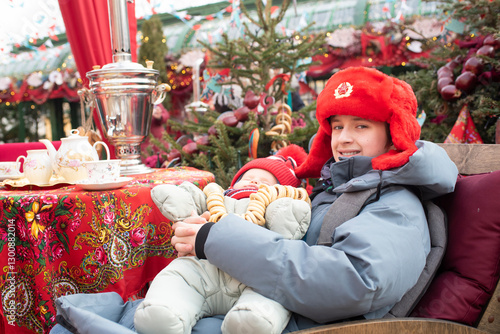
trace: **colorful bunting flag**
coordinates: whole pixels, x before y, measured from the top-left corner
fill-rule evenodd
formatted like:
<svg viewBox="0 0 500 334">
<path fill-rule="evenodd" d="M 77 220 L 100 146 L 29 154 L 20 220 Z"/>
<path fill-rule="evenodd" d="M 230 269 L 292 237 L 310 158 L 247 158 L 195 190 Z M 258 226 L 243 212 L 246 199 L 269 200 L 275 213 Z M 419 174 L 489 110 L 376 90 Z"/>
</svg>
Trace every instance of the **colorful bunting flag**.
<svg viewBox="0 0 500 334">
<path fill-rule="evenodd" d="M 484 144 L 474 124 L 467 105 L 465 104 L 460 111 L 457 119 L 450 133 L 444 142 L 445 143 L 456 143 L 479 144 Z"/>
</svg>

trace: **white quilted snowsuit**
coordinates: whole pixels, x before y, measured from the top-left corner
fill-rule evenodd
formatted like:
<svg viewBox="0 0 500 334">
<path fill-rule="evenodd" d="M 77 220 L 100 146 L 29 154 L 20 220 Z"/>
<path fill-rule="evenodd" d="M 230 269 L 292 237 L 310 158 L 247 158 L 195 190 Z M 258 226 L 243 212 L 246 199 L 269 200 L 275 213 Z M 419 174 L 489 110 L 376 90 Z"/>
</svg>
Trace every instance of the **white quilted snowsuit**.
<svg viewBox="0 0 500 334">
<path fill-rule="evenodd" d="M 264 334 L 281 333 L 289 321 L 290 312 L 278 303 L 255 292 L 249 287 L 241 283 L 205 260 L 201 260 L 195 257 L 182 257 L 174 260 L 155 277 L 144 300 L 136 310 L 134 322 L 136 330 L 141 334 L 164 333 L 189 333 L 198 320 L 204 317 L 220 314 L 226 314 L 222 327 L 222 333 L 260 333 Z M 173 222 L 183 220 L 191 215 L 194 209 L 199 215 L 206 211 L 206 195 L 191 183 L 185 182 L 180 185 L 161 185 L 152 189 L 151 196 L 163 215 Z M 309 204 L 304 201 L 290 198 L 280 198 L 269 204 L 265 211 L 266 227 L 290 239 L 301 239 L 305 234 L 309 225 L 311 212 Z M 225 196 L 224 203 L 228 213 L 241 214 L 245 212 L 249 202 L 249 198 L 237 200 Z M 241 266 L 245 266 L 245 259 L 242 258 Z"/>
</svg>

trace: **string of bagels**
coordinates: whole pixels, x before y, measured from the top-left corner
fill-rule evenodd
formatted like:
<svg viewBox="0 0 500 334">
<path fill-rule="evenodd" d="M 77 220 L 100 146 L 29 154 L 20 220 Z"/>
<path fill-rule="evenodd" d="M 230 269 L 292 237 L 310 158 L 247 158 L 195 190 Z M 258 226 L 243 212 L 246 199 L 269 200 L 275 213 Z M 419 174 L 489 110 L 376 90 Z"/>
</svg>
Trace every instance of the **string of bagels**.
<svg viewBox="0 0 500 334">
<path fill-rule="evenodd" d="M 286 136 L 292 132 L 292 119 L 291 114 L 292 116 L 292 111 L 290 107 L 286 104 L 280 104 L 277 109 L 277 114 L 275 120 L 275 125 L 270 130 L 265 133 L 268 136 Z M 284 140 L 274 140 L 271 145 L 271 151 L 278 151 L 279 149 L 287 146 L 287 142 Z"/>
<path fill-rule="evenodd" d="M 244 214 L 240 215 L 242 218 L 260 226 L 264 226 L 265 222 L 265 212 L 268 205 L 275 200 L 281 198 L 289 197 L 293 199 L 302 200 L 309 204 L 311 203 L 307 192 L 304 188 L 296 188 L 291 186 L 275 185 L 270 186 L 262 184 L 259 187 L 258 191 L 250 195 L 250 201 L 247 210 Z M 210 213 L 210 217 L 209 222 L 216 222 L 228 215 L 224 202 L 223 188 L 215 183 L 211 183 L 204 187 L 203 191 L 207 197 L 207 207 Z"/>
</svg>

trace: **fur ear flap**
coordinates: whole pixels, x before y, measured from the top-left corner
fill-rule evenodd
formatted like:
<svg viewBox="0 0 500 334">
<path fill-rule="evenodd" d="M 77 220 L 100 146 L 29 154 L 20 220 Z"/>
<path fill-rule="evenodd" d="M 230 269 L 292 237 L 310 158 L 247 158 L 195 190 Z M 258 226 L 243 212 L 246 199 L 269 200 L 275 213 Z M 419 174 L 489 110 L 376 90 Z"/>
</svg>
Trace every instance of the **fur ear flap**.
<svg viewBox="0 0 500 334">
<path fill-rule="evenodd" d="M 411 86 L 404 82 L 393 78 L 394 84 L 394 90 L 391 99 L 393 112 L 391 118 L 387 121 L 390 125 L 391 138 L 395 149 L 372 160 L 372 168 L 379 170 L 385 170 L 399 167 L 405 164 L 409 161 L 410 156 L 414 154 L 417 149 L 415 142 L 419 139 L 421 130 L 416 118 L 417 103 L 415 99 L 408 98 L 408 96 L 414 96 Z"/>
<path fill-rule="evenodd" d="M 321 169 L 328 159 L 329 159 L 333 156 L 331 146 L 331 136 L 325 133 L 320 127 L 314 139 L 308 156 L 304 163 L 299 167 L 298 167 L 295 172 L 298 178 L 319 178 L 320 176 Z"/>
</svg>

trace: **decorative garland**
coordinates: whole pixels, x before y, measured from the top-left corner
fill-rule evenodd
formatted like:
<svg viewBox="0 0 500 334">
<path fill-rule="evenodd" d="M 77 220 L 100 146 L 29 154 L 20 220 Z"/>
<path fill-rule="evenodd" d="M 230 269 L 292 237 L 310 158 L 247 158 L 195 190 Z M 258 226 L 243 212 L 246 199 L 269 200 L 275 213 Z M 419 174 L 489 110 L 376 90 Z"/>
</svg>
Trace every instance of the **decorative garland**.
<svg viewBox="0 0 500 334">
<path fill-rule="evenodd" d="M 286 104 L 282 104 L 278 106 L 277 114 L 275 120 L 275 125 L 268 131 L 265 134 L 269 136 L 282 136 L 286 137 L 286 135 L 290 134 L 292 130 L 292 117 L 291 119 L 292 112 L 291 108 Z M 288 145 L 285 140 L 274 140 L 271 145 L 271 149 L 275 152 L 284 147 Z"/>
</svg>

